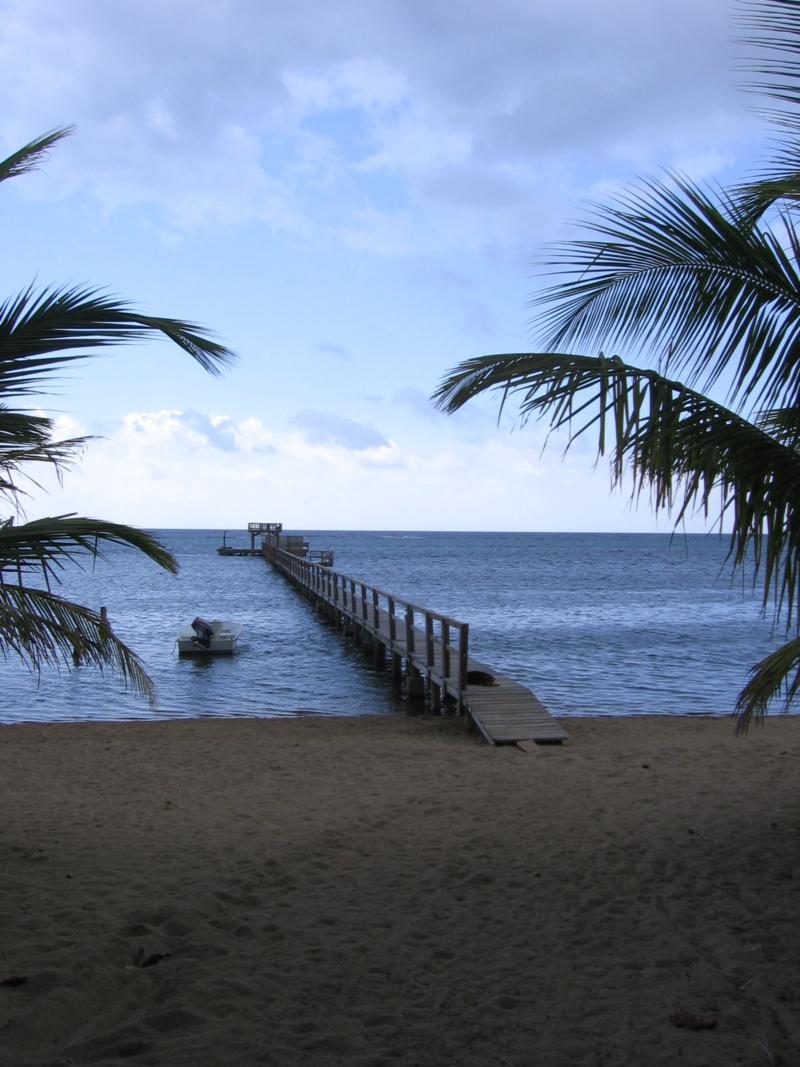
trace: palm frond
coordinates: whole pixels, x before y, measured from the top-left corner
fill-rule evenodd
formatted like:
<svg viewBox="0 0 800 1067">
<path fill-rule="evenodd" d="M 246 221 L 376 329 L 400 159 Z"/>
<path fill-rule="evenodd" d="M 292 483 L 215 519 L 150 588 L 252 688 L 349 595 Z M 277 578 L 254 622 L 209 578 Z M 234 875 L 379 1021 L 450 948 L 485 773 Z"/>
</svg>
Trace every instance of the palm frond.
<svg viewBox="0 0 800 1067">
<path fill-rule="evenodd" d="M 2 181 L 28 173 L 37 168 L 47 154 L 50 148 L 74 131 L 74 126 L 68 126 L 55 129 L 33 140 L 15 152 L 0 163 L 0 181 Z"/>
<path fill-rule="evenodd" d="M 731 191 L 704 188 L 680 176 L 646 180 L 607 204 L 593 206 L 586 238 L 558 246 L 545 265 L 558 280 L 531 301 L 540 314 L 533 325 L 545 351 L 468 359 L 446 375 L 433 398 L 442 410 L 453 411 L 483 391 L 498 391 L 503 406 L 513 394 L 521 419 L 547 416 L 551 428 L 567 430 L 570 443 L 587 432 L 596 433 L 598 454 L 611 453 L 612 480 L 617 485 L 630 473 L 636 495 L 649 487 L 655 507 L 677 512 L 677 522 L 693 507 L 731 523 L 731 556 L 734 568 L 750 562 L 763 579 L 765 608 L 771 599 L 789 629 L 800 610 L 800 230 L 797 225 L 800 196 L 800 0 L 756 0 L 744 6 L 745 41 L 760 51 L 748 65 L 752 90 L 767 97 L 766 116 L 783 132 L 771 161 L 750 182 Z M 800 637 L 757 665 L 737 705 L 740 730 L 762 714 L 779 691 L 792 701 L 800 692 Z M 659 370 L 643 370 L 619 360 L 560 354 L 574 345 L 596 351 L 633 346 L 647 353 Z M 724 384 L 732 410 L 697 392 Z"/>
<path fill-rule="evenodd" d="M 13 410 L 0 403 L 0 450 L 5 447 L 26 447 L 34 443 L 38 445 L 46 443 L 50 438 L 53 426 L 52 419 L 48 416 Z"/>
<path fill-rule="evenodd" d="M 576 344 L 599 348 L 636 344 L 659 354 L 666 372 L 683 373 L 689 386 L 712 387 L 729 366 L 734 371 L 729 397 L 769 408 L 800 402 L 800 276 L 797 269 L 798 238 L 788 217 L 781 238 L 753 229 L 742 207 L 724 193 L 712 196 L 682 177 L 668 183 L 649 180 L 605 206 L 598 206 L 588 225 L 598 238 L 566 243 L 548 262 L 554 273 L 568 276 L 533 299 L 532 305 L 546 307 L 537 323 L 546 348 L 554 352 Z"/>
<path fill-rule="evenodd" d="M 58 373 L 106 346 L 135 342 L 160 334 L 188 353 L 204 369 L 215 375 L 235 360 L 234 354 L 194 322 L 142 314 L 130 305 L 91 287 L 36 288 L 32 285 L 0 304 L 0 483 L 0 497 L 13 504 L 17 513 L 0 522 L 0 655 L 18 654 L 33 670 L 75 661 L 118 671 L 124 682 L 155 704 L 154 686 L 138 657 L 114 635 L 103 617 L 54 594 L 50 587 L 60 579 L 64 566 L 100 558 L 108 546 L 125 546 L 137 550 L 171 573 L 178 570 L 173 556 L 149 534 L 128 526 L 70 514 L 14 524 L 20 513 L 20 478 L 27 478 L 30 464 L 51 464 L 59 475 L 90 437 L 53 441 L 53 421 L 44 414 L 10 409 L 8 398 L 40 394 Z M 0 163 L 0 181 L 34 170 L 51 147 L 72 131 L 64 127 L 43 135 Z"/>
<path fill-rule="evenodd" d="M 121 302 L 95 289 L 80 287 L 35 290 L 29 287 L 0 305 L 0 390 L 5 398 L 42 391 L 42 380 L 64 365 L 86 358 L 86 350 L 142 340 L 153 334 L 161 333 L 191 355 L 207 371 L 216 375 L 236 360 L 234 353 L 214 340 L 196 324 L 176 319 L 143 315 Z"/>
<path fill-rule="evenodd" d="M 120 545 L 130 547 L 144 554 L 159 566 L 171 573 L 177 573 L 178 566 L 173 556 L 148 533 L 128 526 L 70 514 L 44 518 L 8 527 L 0 527 L 0 585 L 10 574 L 17 583 L 21 583 L 26 575 L 39 574 L 47 582 L 59 580 L 59 573 L 65 564 L 103 557 L 107 545 Z"/>
<path fill-rule="evenodd" d="M 739 186 L 734 193 L 747 220 L 754 226 L 777 203 L 793 212 L 800 206 L 800 157 L 797 144 L 787 142 L 784 151 L 778 153 L 771 163 L 762 168 L 761 176 Z"/>
<path fill-rule="evenodd" d="M 118 674 L 126 688 L 148 699 L 152 708 L 156 707 L 155 687 L 142 662 L 129 647 L 115 636 L 107 620 L 98 613 L 59 597 L 47 590 L 0 583 L 0 655 L 6 657 L 13 653 L 37 673 L 47 666 L 56 668 L 80 662 L 103 670 L 109 668 Z"/>
<path fill-rule="evenodd" d="M 800 408 L 791 407 L 771 410 L 759 413 L 754 421 L 758 428 L 785 445 L 796 449 L 800 449 Z"/>
<path fill-rule="evenodd" d="M 93 436 L 84 436 L 57 441 L 52 439 L 53 421 L 49 416 L 23 411 L 11 410 L 0 404 L 0 467 L 8 469 L 17 468 L 28 462 L 47 462 L 59 467 L 67 466 L 88 441 L 94 440 Z"/>
<path fill-rule="evenodd" d="M 787 127 L 796 133 L 800 126 L 800 14 L 796 0 L 753 0 L 742 7 L 736 21 L 744 30 L 738 40 L 757 49 L 762 57 L 750 59 L 744 66 L 751 76 L 747 86 L 748 91 L 771 98 L 779 103 L 780 108 L 764 108 L 764 112 L 774 123 Z"/>
<path fill-rule="evenodd" d="M 95 438 L 89 436 L 53 442 L 47 441 L 41 444 L 32 443 L 28 448 L 22 443 L 17 447 L 2 440 L 0 433 L 0 495 L 17 511 L 21 510 L 22 498 L 30 495 L 29 489 L 23 489 L 21 482 L 38 489 L 43 488 L 28 468 L 34 464 L 46 464 L 52 468 L 60 482 L 65 470 L 73 464 L 86 444 Z"/>
<path fill-rule="evenodd" d="M 778 699 L 783 697 L 787 710 L 796 699 L 800 688 L 800 637 L 795 637 L 763 659 L 752 669 L 748 683 L 738 696 L 735 711 L 737 718 L 737 733 L 745 733 L 753 722 L 762 721 L 770 706 Z"/>
<path fill-rule="evenodd" d="M 744 62 L 744 69 L 749 75 L 745 88 L 749 93 L 777 102 L 760 106 L 756 110 L 774 126 L 786 134 L 774 140 L 770 159 L 760 169 L 760 175 L 739 187 L 737 195 L 750 219 L 755 222 L 778 202 L 795 211 L 800 200 L 800 77 L 800 11 L 795 0 L 761 0 L 744 5 L 737 21 L 744 31 L 740 37 L 741 42 L 757 50 L 757 55 Z"/>
<path fill-rule="evenodd" d="M 598 454 L 611 453 L 612 479 L 617 486 L 630 473 L 637 494 L 648 488 L 655 508 L 676 514 L 676 524 L 696 507 L 720 521 L 724 515 L 731 524 L 731 556 L 734 567 L 751 559 L 756 572 L 762 571 L 764 603 L 774 596 L 777 612 L 786 607 L 788 627 L 796 609 L 800 571 L 800 454 L 732 411 L 680 383 L 612 358 L 543 353 L 484 356 L 463 362 L 444 378 L 433 398 L 439 408 L 452 413 L 480 392 L 498 391 L 504 405 L 513 394 L 523 420 L 547 415 L 551 428 L 567 430 L 570 442 L 590 431 L 596 435 Z"/>
<path fill-rule="evenodd" d="M 86 436 L 58 441 L 46 441 L 40 444 L 32 443 L 27 447 L 21 439 L 18 447 L 13 443 L 3 439 L 4 435 L 0 431 L 0 468 L 12 469 L 21 467 L 22 465 L 37 462 L 50 464 L 61 469 L 74 462 L 78 454 L 88 442 L 97 439 L 93 436 Z"/>
</svg>

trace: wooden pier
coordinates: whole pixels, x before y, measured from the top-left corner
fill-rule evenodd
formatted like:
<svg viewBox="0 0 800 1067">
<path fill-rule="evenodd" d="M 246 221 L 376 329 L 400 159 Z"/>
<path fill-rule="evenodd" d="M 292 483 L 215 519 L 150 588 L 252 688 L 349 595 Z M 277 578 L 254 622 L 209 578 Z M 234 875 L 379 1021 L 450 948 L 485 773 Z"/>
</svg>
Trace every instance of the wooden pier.
<svg viewBox="0 0 800 1067">
<path fill-rule="evenodd" d="M 425 700 L 433 712 L 441 714 L 464 714 L 489 744 L 560 743 L 569 737 L 531 691 L 469 656 L 469 625 L 417 605 L 333 570 L 326 561 L 309 558 L 303 540 L 290 551 L 279 531 L 265 532 L 260 552 L 275 570 L 287 579 L 342 631 L 364 646 L 378 664 L 389 664 L 396 683 L 405 677 L 409 700 Z"/>
<path fill-rule="evenodd" d="M 217 550 L 218 554 L 225 556 L 245 557 L 250 556 L 263 556 L 261 545 L 256 548 L 256 542 L 259 537 L 271 540 L 275 543 L 279 543 L 282 531 L 282 523 L 268 523 L 250 522 L 248 526 L 248 533 L 250 540 L 250 547 L 233 546 L 227 545 L 227 531 L 223 531 L 223 544 Z M 292 545 L 291 550 L 297 551 L 296 545 Z"/>
<path fill-rule="evenodd" d="M 309 544 L 302 535 L 283 535 L 281 523 L 266 523 L 252 522 L 247 525 L 250 539 L 250 547 L 227 545 L 227 530 L 223 534 L 223 545 L 216 550 L 221 556 L 248 557 L 264 556 L 263 546 L 267 544 L 284 550 L 295 556 L 301 556 L 307 559 L 316 561 L 325 566 L 333 566 L 333 553 L 329 551 L 311 550 Z M 261 537 L 261 544 L 256 548 L 256 540 Z"/>
</svg>

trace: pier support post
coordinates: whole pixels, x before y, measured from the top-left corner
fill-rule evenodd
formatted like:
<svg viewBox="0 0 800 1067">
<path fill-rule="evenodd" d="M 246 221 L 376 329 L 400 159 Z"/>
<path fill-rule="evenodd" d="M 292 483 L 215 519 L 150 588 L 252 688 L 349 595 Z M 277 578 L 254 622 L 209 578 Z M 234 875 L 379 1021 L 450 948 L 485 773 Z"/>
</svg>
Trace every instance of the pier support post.
<svg viewBox="0 0 800 1067">
<path fill-rule="evenodd" d="M 410 665 L 407 677 L 407 692 L 409 700 L 414 701 L 423 702 L 425 698 L 425 684 L 423 676 L 419 669 L 412 664 Z"/>
<path fill-rule="evenodd" d="M 430 703 L 431 709 L 434 714 L 441 714 L 442 710 L 441 691 L 438 683 L 431 681 L 430 686 Z"/>
</svg>

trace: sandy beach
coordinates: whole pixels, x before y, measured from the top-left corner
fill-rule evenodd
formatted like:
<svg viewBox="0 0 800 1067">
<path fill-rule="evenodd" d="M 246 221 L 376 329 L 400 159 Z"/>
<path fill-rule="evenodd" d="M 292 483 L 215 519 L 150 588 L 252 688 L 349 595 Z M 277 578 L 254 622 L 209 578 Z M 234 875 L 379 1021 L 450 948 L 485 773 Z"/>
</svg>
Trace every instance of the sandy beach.
<svg viewBox="0 0 800 1067">
<path fill-rule="evenodd" d="M 800 718 L 774 718 L 745 738 L 735 738 L 732 720 L 695 717 L 567 720 L 570 743 L 535 751 L 488 747 L 455 721 L 429 718 L 316 718 L 3 727 L 0 731 L 3 807 L 0 823 L 0 1063 L 5 1067 L 84 1064 L 173 1065 L 543 1065 L 795 1065 L 800 1063 L 800 923 L 798 919 Z"/>
</svg>

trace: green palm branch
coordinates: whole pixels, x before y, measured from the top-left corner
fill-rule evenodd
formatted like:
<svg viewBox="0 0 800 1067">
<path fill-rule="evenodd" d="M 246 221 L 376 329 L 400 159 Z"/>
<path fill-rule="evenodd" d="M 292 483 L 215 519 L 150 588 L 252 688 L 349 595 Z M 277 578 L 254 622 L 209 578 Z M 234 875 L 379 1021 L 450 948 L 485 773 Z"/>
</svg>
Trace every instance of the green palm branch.
<svg viewBox="0 0 800 1067">
<path fill-rule="evenodd" d="M 35 671 L 40 672 L 45 667 L 59 668 L 64 665 L 87 664 L 102 670 L 110 667 L 118 674 L 124 685 L 156 706 L 156 691 L 151 679 L 138 656 L 114 634 L 107 620 L 98 613 L 59 597 L 50 590 L 2 583 L 0 587 L 0 653 L 5 658 L 12 652 Z"/>
<path fill-rule="evenodd" d="M 49 417 L 11 410 L 0 404 L 0 495 L 13 507 L 18 509 L 21 497 L 30 494 L 21 487 L 21 478 L 40 489 L 39 484 L 29 470 L 31 464 L 45 464 L 56 471 L 57 476 L 61 478 L 65 470 L 75 461 L 92 437 L 84 436 L 56 441 L 51 438 L 53 423 Z"/>
<path fill-rule="evenodd" d="M 800 408 L 778 408 L 758 414 L 754 421 L 759 428 L 783 443 L 796 449 L 800 449 Z"/>
<path fill-rule="evenodd" d="M 787 443 L 714 400 L 652 370 L 633 367 L 617 358 L 528 353 L 479 357 L 463 362 L 443 379 L 433 399 L 444 412 L 453 413 L 478 394 L 488 391 L 499 392 L 501 408 L 513 399 L 523 423 L 533 417 L 547 417 L 551 428 L 568 432 L 568 446 L 584 434 L 594 434 L 599 455 L 610 454 L 612 481 L 617 486 L 630 476 L 635 497 L 647 489 L 653 507 L 674 514 L 676 525 L 696 510 L 731 528 L 730 555 L 734 567 L 749 564 L 762 576 L 764 607 L 772 600 L 778 617 L 783 609 L 788 627 L 800 616 L 800 454 L 793 440 Z M 769 697 L 781 687 L 773 685 L 774 662 L 758 666 L 736 705 L 740 731 L 763 714 Z M 785 692 L 789 698 L 795 697 L 796 685 Z"/>
<path fill-rule="evenodd" d="M 0 163 L 0 181 L 16 177 L 34 171 L 47 155 L 52 147 L 74 131 L 74 127 L 68 126 L 55 129 L 28 143 Z"/>
<path fill-rule="evenodd" d="M 569 277 L 535 296 L 531 306 L 545 308 L 535 323 L 544 348 L 560 352 L 573 346 L 609 349 L 635 347 L 655 352 L 665 372 L 684 376 L 689 386 L 710 389 L 727 380 L 728 400 L 766 409 L 800 402 L 800 275 L 798 271 L 798 234 L 787 217 L 779 234 L 754 228 L 745 210 L 723 191 L 715 194 L 677 176 L 663 182 L 650 180 L 606 205 L 598 205 L 586 223 L 593 237 L 565 244 L 547 262 L 549 269 Z"/>
<path fill-rule="evenodd" d="M 765 610 L 771 601 L 777 618 L 797 632 L 800 609 L 800 241 L 795 209 L 800 197 L 800 5 L 794 0 L 760 0 L 747 10 L 752 43 L 773 50 L 756 69 L 755 88 L 779 104 L 767 113 L 787 134 L 762 180 L 731 190 L 703 188 L 682 176 L 646 180 L 590 213 L 585 238 L 559 246 L 546 262 L 558 280 L 534 299 L 539 353 L 480 357 L 464 361 L 444 377 L 433 399 L 449 413 L 484 391 L 500 393 L 501 406 L 513 398 L 523 422 L 532 416 L 548 418 L 552 428 L 567 429 L 570 441 L 590 431 L 596 434 L 598 454 L 610 454 L 613 482 L 618 486 L 629 473 L 637 496 L 647 487 L 655 508 L 670 510 L 679 522 L 694 508 L 730 527 L 733 567 L 751 564 L 762 583 Z M 763 717 L 771 700 L 781 692 L 789 702 L 800 694 L 800 638 L 794 638 L 755 667 L 735 706 L 740 730 Z M 622 359 L 565 354 L 574 345 L 596 351 L 631 349 L 647 353 L 656 370 L 633 366 Z M 706 394 L 713 390 L 725 396 L 725 404 Z"/>
<path fill-rule="evenodd" d="M 736 732 L 745 732 L 753 720 L 762 720 L 774 700 L 783 698 L 787 707 L 792 704 L 800 692 L 800 637 L 794 637 L 755 665 L 750 674 L 750 679 L 738 697 L 735 710 L 738 719 Z"/>
<path fill-rule="evenodd" d="M 79 662 L 116 671 L 126 685 L 155 704 L 155 689 L 140 659 L 114 633 L 107 621 L 91 610 L 60 597 L 53 591 L 66 567 L 93 561 L 110 545 L 125 546 L 141 553 L 172 574 L 178 569 L 173 556 L 151 536 L 132 527 L 69 514 L 20 523 L 23 481 L 38 485 L 29 471 L 42 463 L 62 475 L 91 438 L 53 439 L 53 421 L 46 415 L 8 404 L 52 390 L 61 372 L 108 346 L 140 342 L 153 336 L 164 336 L 191 356 L 205 371 L 217 375 L 234 362 L 236 356 L 199 326 L 189 321 L 143 314 L 134 307 L 93 287 L 28 287 L 0 304 L 0 497 L 13 509 L 0 524 L 0 653 L 17 655 L 33 670 Z M 0 182 L 35 170 L 50 149 L 72 131 L 64 127 L 37 138 L 0 163 Z"/>
<path fill-rule="evenodd" d="M 103 558 L 105 546 L 122 545 L 137 550 L 171 573 L 177 572 L 177 564 L 169 552 L 149 534 L 125 525 L 71 515 L 62 515 L 33 521 L 19 525 L 7 524 L 0 526 L 0 651 L 4 656 L 13 651 L 34 670 L 78 662 L 114 669 L 135 692 L 146 697 L 155 706 L 155 688 L 137 655 L 114 635 L 107 622 L 97 613 L 53 594 L 52 585 L 59 583 L 64 567 Z M 44 588 L 30 585 L 31 581 L 39 582 Z"/>
<path fill-rule="evenodd" d="M 6 573 L 10 571 L 16 575 L 37 573 L 47 582 L 58 580 L 59 572 L 65 565 L 91 558 L 103 558 L 103 547 L 111 545 L 131 547 L 145 555 L 162 568 L 172 573 L 177 573 L 177 564 L 169 552 L 147 533 L 129 526 L 70 514 L 40 519 L 16 525 L 0 527 L 0 580 L 5 580 Z"/>
<path fill-rule="evenodd" d="M 756 49 L 756 57 L 744 65 L 750 76 L 748 90 L 773 102 L 756 109 L 774 126 L 784 134 L 774 140 L 772 156 L 761 170 L 760 176 L 742 186 L 738 191 L 741 203 L 754 221 L 779 202 L 794 211 L 800 201 L 800 148 L 797 137 L 800 132 L 800 36 L 797 29 L 797 14 L 795 0 L 768 0 L 749 6 L 739 20 L 745 30 L 741 40 Z"/>
<path fill-rule="evenodd" d="M 189 354 L 209 373 L 218 374 L 235 361 L 235 355 L 193 323 L 169 318 L 143 315 L 128 305 L 95 289 L 80 287 L 35 290 L 30 287 L 0 305 L 0 393 L 5 396 L 18 396 L 41 391 L 41 380 L 63 366 L 87 358 L 87 350 L 143 340 L 161 333 Z"/>
<path fill-rule="evenodd" d="M 778 605 L 785 606 L 789 620 L 797 615 L 800 571 L 800 452 L 724 406 L 652 370 L 635 367 L 614 358 L 534 353 L 488 356 L 465 361 L 444 378 L 433 398 L 443 411 L 452 413 L 473 397 L 490 389 L 501 395 L 501 407 L 514 397 L 523 423 L 532 417 L 547 417 L 552 430 L 567 430 L 570 444 L 583 434 L 594 433 L 599 456 L 610 453 L 613 484 L 619 485 L 630 475 L 636 496 L 647 488 L 654 507 L 675 514 L 677 523 L 696 510 L 731 525 L 731 553 L 735 565 L 743 565 L 751 554 L 756 568 L 762 567 L 764 603 L 777 594 Z"/>
</svg>

